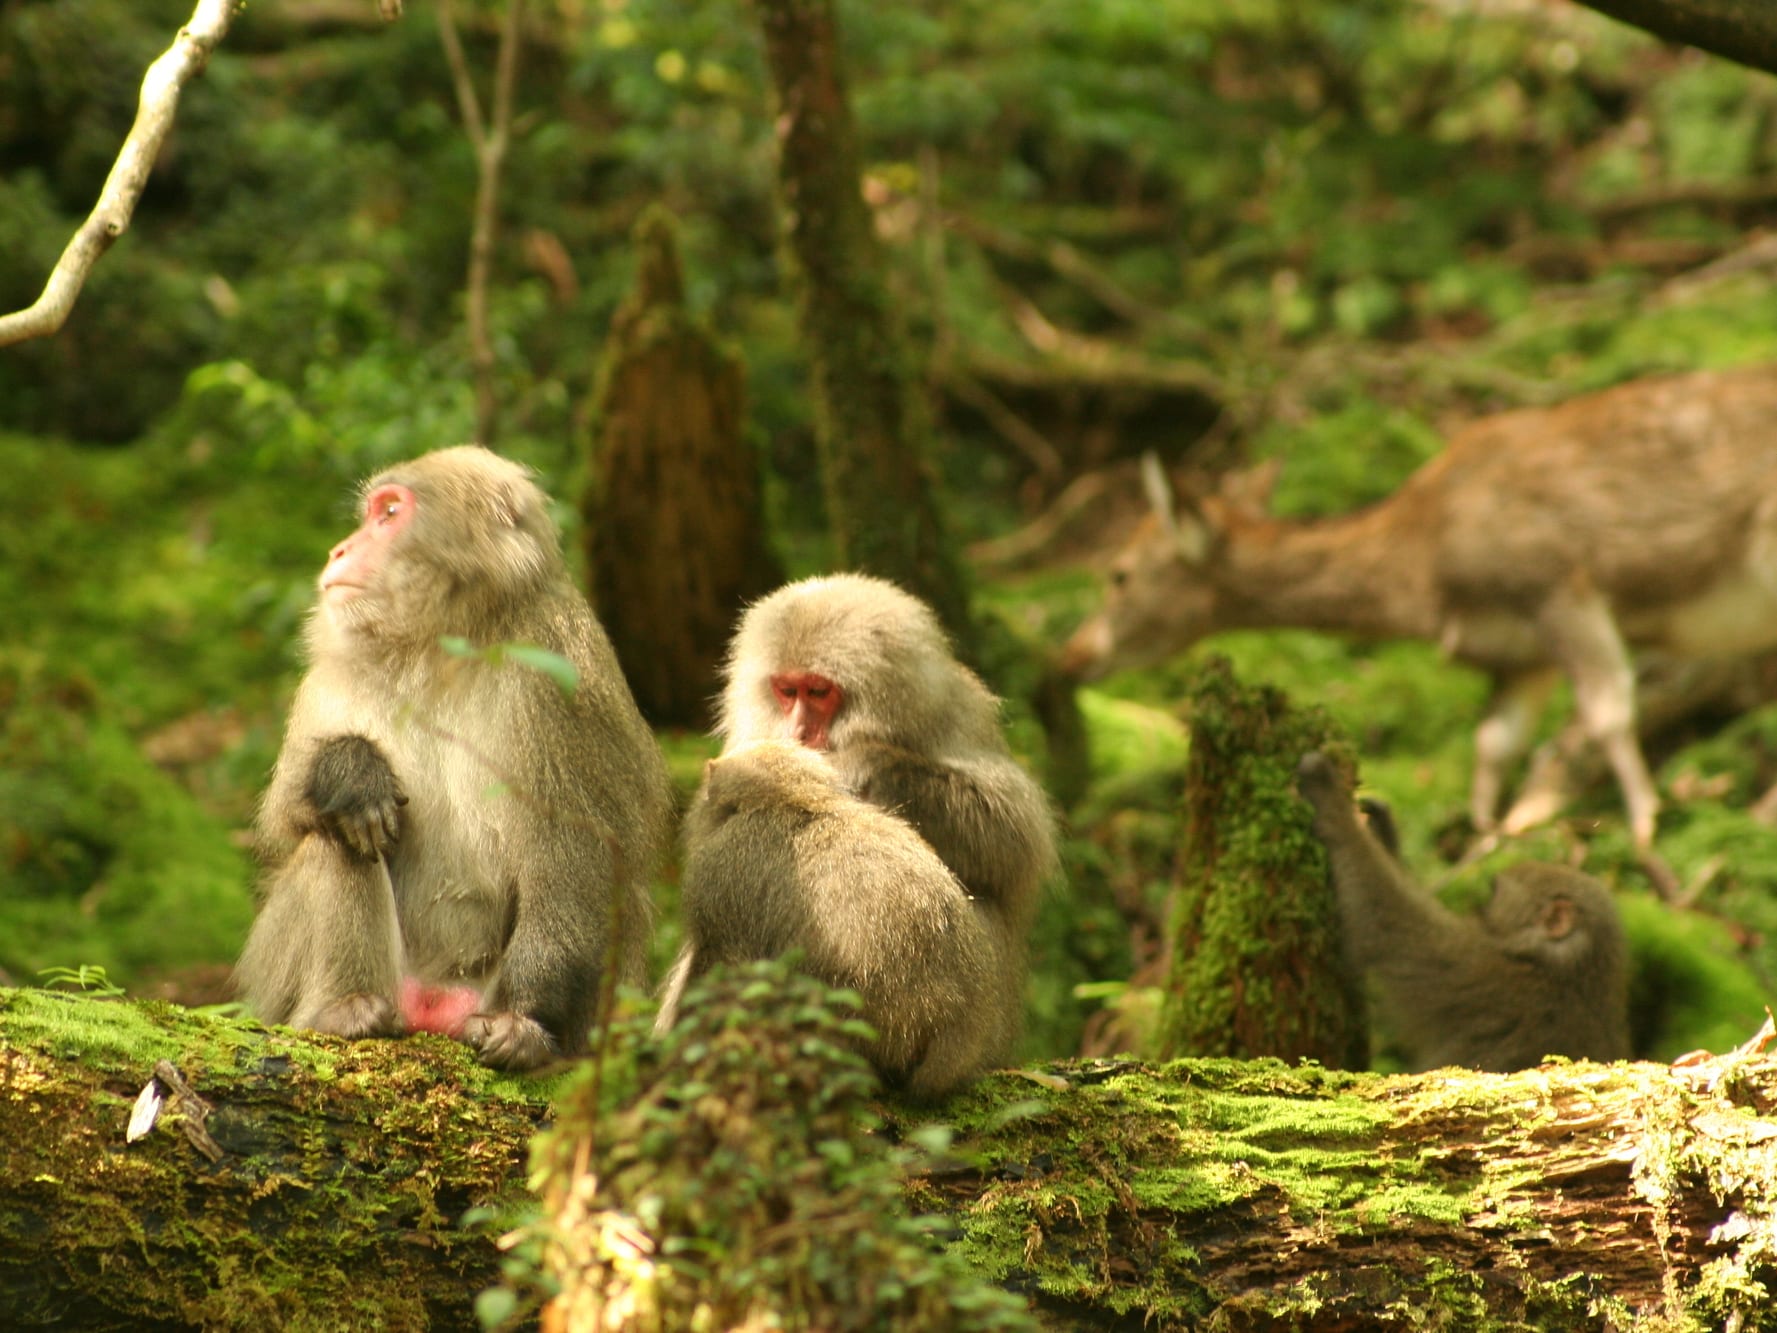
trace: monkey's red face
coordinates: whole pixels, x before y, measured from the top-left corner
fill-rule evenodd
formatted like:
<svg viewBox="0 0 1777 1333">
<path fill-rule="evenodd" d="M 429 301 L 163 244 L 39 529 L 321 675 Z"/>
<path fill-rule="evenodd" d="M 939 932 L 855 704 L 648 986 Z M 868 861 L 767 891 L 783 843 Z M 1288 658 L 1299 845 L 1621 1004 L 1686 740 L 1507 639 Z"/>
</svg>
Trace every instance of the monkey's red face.
<svg viewBox="0 0 1777 1333">
<path fill-rule="evenodd" d="M 356 531 L 333 549 L 319 579 L 324 602 L 337 605 L 357 597 L 377 581 L 395 538 L 412 522 L 417 506 L 416 497 L 408 487 L 391 483 L 376 487 L 367 497 L 362 522 Z"/>
<path fill-rule="evenodd" d="M 784 735 L 815 750 L 825 750 L 830 747 L 829 726 L 841 707 L 844 696 L 840 687 L 830 679 L 812 672 L 785 672 L 772 675 L 770 682 L 774 696 L 785 718 Z"/>
</svg>

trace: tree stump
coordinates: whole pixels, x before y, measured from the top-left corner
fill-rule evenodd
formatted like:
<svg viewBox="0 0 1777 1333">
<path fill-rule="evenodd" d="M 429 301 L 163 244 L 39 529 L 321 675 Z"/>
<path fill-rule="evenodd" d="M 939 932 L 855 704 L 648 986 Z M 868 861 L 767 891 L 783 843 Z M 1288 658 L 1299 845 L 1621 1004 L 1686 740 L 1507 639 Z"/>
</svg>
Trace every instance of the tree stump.
<svg viewBox="0 0 1777 1333">
<path fill-rule="evenodd" d="M 1326 854 L 1312 831 L 1308 807 L 1295 795 L 1294 774 L 1300 755 L 1311 749 L 1327 750 L 1350 765 L 1349 750 L 1323 711 L 1293 708 L 1280 690 L 1240 685 L 1225 658 L 1208 658 L 1192 683 L 1187 705 L 1190 734 L 1172 926 L 1172 957 L 1161 1023 L 1161 1047 L 1166 1054 L 1311 1059 L 1329 1067 L 1360 1069 L 1368 1064 L 1366 1013 L 1360 985 L 1342 960 L 1337 904 L 1329 883 Z"/>
<path fill-rule="evenodd" d="M 740 609 L 782 581 L 781 569 L 766 543 L 757 460 L 744 438 L 745 390 L 742 363 L 686 312 L 674 224 L 662 209 L 645 213 L 634 233 L 640 259 L 636 288 L 614 316 L 598 388 L 591 479 L 582 505 L 591 597 L 643 714 L 653 725 L 708 728 L 710 702 L 718 690 L 718 670 Z"/>
</svg>

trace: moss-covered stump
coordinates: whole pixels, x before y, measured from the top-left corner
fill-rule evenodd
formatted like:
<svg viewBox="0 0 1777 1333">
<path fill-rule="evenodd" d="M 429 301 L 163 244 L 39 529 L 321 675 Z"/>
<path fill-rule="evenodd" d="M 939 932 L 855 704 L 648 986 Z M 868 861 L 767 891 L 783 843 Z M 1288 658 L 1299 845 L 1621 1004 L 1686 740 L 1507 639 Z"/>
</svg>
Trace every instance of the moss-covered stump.
<svg viewBox="0 0 1777 1333">
<path fill-rule="evenodd" d="M 555 1084 L 498 1077 L 476 1066 L 463 1047 L 439 1037 L 348 1043 L 200 1016 L 160 1002 L 103 1001 L 87 995 L 0 989 L 0 1309 L 5 1327 L 381 1330 L 475 1328 L 474 1297 L 498 1279 L 498 1253 L 490 1235 L 459 1226 L 469 1208 L 522 1205 L 524 1156 Z M 145 1138 L 126 1144 L 132 1103 L 162 1060 L 211 1108 L 196 1135 L 184 1129 L 199 1118 L 173 1098 Z"/>
<path fill-rule="evenodd" d="M 1503 1077 L 1450 1070 L 1389 1078 L 1262 1061 L 1190 1060 L 1152 1067 L 1118 1061 L 1052 1066 L 1047 1075 L 1000 1075 L 945 1108 L 958 1130 L 951 1160 L 909 1183 L 914 1208 L 954 1216 L 961 1232 L 953 1247 L 985 1275 L 1027 1296 L 1057 1327 L 1227 1330 L 1492 1329 L 1777 1328 L 1771 1264 L 1777 1249 L 1777 1058 L 1733 1055 L 1690 1066 L 1558 1064 Z M 906 1132 L 919 1117 L 892 1118 L 890 1129 Z"/>
<path fill-rule="evenodd" d="M 1368 1062 L 1366 1013 L 1361 991 L 1342 958 L 1337 904 L 1330 887 L 1325 851 L 1312 832 L 1308 807 L 1295 793 L 1294 772 L 1302 753 L 1319 748 L 1350 764 L 1349 747 L 1324 711 L 1294 707 L 1280 690 L 1238 682 L 1226 658 L 1207 658 L 1192 679 L 1185 708 L 1192 738 L 1185 776 L 1178 868 L 1171 923 L 1172 956 L 1159 1035 L 1163 1054 L 1312 1059 L 1331 1067 L 1364 1068 Z"/>
</svg>

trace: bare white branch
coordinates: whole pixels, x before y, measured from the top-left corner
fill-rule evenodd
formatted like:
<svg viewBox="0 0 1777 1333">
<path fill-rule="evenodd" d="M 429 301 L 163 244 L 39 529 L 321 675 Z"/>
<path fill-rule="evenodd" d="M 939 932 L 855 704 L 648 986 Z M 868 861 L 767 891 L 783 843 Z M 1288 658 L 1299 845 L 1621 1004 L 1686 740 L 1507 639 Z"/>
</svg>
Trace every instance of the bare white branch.
<svg viewBox="0 0 1777 1333">
<path fill-rule="evenodd" d="M 63 325 L 96 262 L 126 230 L 173 120 L 182 87 L 206 66 L 209 56 L 225 35 L 244 0 L 199 0 L 191 20 L 179 32 L 170 48 L 150 66 L 143 80 L 136 119 L 121 148 L 94 209 L 66 247 L 37 302 L 21 311 L 0 315 L 0 346 L 55 334 Z"/>
</svg>

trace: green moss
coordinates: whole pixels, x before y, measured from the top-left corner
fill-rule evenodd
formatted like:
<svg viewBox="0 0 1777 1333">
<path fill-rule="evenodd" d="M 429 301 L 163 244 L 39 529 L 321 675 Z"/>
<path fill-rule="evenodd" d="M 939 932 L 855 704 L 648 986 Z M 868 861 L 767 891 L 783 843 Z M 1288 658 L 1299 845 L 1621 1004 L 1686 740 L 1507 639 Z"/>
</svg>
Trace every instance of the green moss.
<svg viewBox="0 0 1777 1333">
<path fill-rule="evenodd" d="M 1184 824 L 1172 926 L 1173 955 L 1161 1028 L 1169 1050 L 1182 1053 L 1305 1056 L 1354 1068 L 1366 1063 L 1363 1004 L 1340 959 L 1336 908 L 1327 880 L 1325 853 L 1311 831 L 1308 808 L 1294 793 L 1294 769 L 1301 756 L 1312 748 L 1347 753 L 1324 713 L 1293 709 L 1275 688 L 1241 686 L 1225 659 L 1210 658 L 1194 681 L 1188 708 L 1192 739 L 1183 806 Z"/>
<path fill-rule="evenodd" d="M 201 1016 L 172 1005 L 23 990 L 0 990 L 0 1046 L 6 1052 L 8 1123 L 19 1130 L 0 1150 L 0 1249 L 11 1239 L 59 1266 L 78 1306 L 146 1320 L 176 1306 L 184 1319 L 214 1328 L 417 1329 L 468 1322 L 446 1314 L 461 1281 L 491 1280 L 497 1257 L 490 1240 L 458 1228 L 464 1208 L 515 1208 L 522 1148 L 542 1111 L 549 1082 L 522 1083 L 481 1070 L 462 1045 L 436 1038 L 361 1043 L 295 1040 L 245 1021 Z M 214 1108 L 204 1126 L 225 1152 L 217 1164 L 200 1157 L 178 1129 L 187 1112 L 172 1097 L 148 1137 L 126 1148 L 121 1137 L 130 1102 L 162 1059 Z M 56 1161 L 57 1179 L 30 1178 L 21 1163 Z M 14 1235 L 10 1227 L 52 1229 Z M 11 1312 L 31 1323 L 33 1310 Z"/>
</svg>

